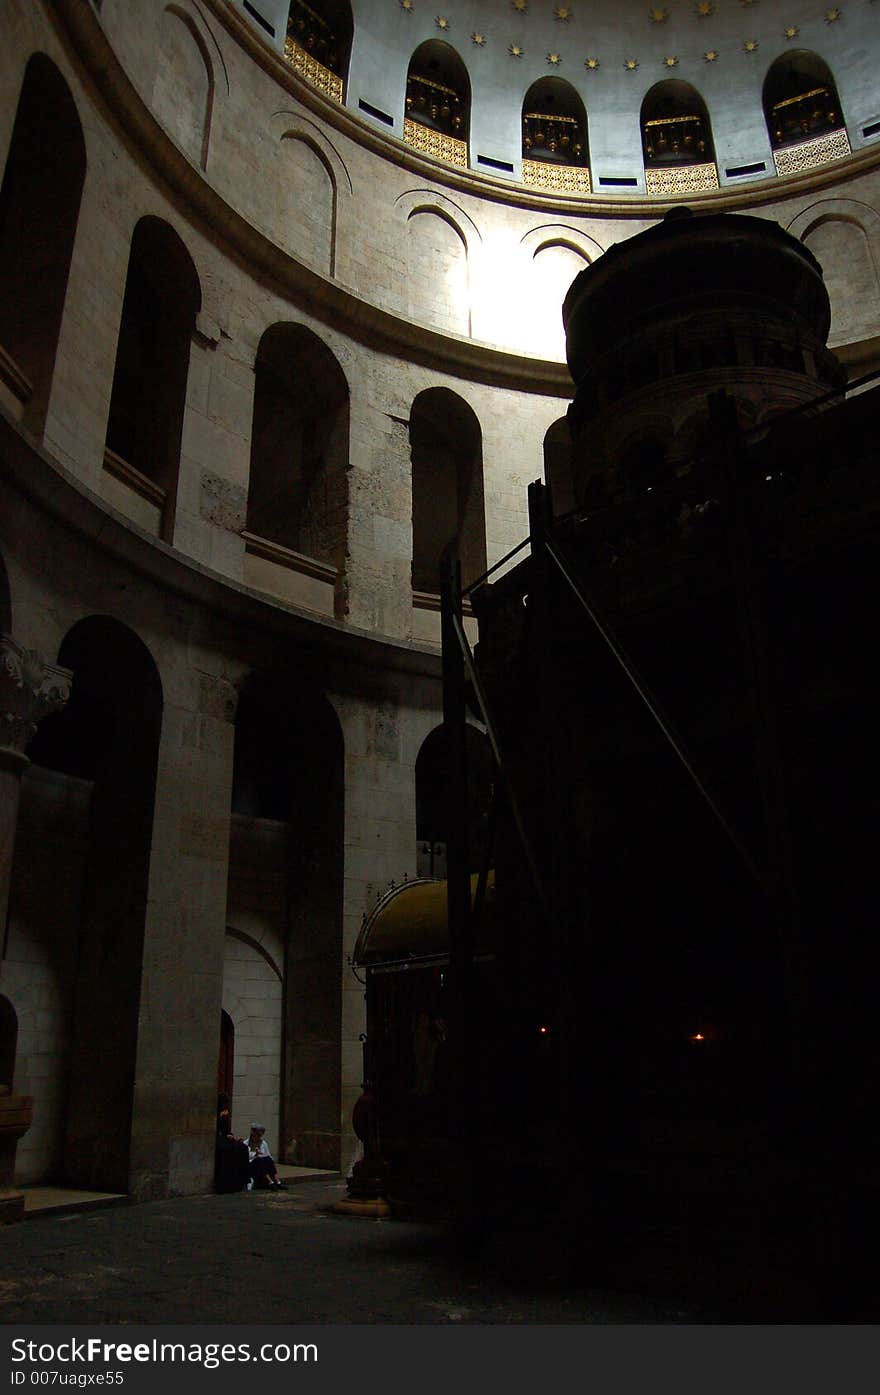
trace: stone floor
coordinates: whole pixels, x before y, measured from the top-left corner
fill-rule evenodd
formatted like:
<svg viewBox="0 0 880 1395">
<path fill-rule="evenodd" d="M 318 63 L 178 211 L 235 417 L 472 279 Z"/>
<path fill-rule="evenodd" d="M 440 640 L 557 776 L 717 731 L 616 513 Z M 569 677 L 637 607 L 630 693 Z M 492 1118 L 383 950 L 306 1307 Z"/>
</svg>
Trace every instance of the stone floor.
<svg viewBox="0 0 880 1395">
<path fill-rule="evenodd" d="M 823 1321 L 822 1308 L 804 1301 L 800 1311 L 775 1309 L 745 1261 L 725 1271 L 726 1256 L 708 1253 L 686 1267 L 651 1264 L 636 1251 L 613 1271 L 595 1272 L 588 1252 L 573 1254 L 561 1231 L 532 1226 L 529 1206 L 510 1214 L 501 1234 L 464 1250 L 443 1227 L 418 1221 L 360 1219 L 329 1214 L 328 1206 L 344 1194 L 343 1182 L 318 1177 L 277 1193 L 214 1195 L 46 1215 L 0 1232 L 0 1323 L 131 1323 L 552 1324 L 699 1324 L 774 1321 Z"/>
</svg>

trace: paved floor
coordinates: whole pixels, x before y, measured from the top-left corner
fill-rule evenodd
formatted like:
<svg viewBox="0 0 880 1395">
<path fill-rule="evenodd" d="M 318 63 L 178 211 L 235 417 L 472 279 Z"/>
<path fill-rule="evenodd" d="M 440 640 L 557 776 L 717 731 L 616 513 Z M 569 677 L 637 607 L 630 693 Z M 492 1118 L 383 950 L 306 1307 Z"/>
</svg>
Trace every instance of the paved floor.
<svg viewBox="0 0 880 1395">
<path fill-rule="evenodd" d="M 620 1266 L 611 1283 L 591 1271 L 588 1254 L 572 1266 L 562 1234 L 528 1230 L 528 1208 L 510 1216 L 502 1237 L 463 1253 L 443 1227 L 412 1221 L 381 1221 L 329 1215 L 326 1207 L 345 1193 L 342 1181 L 305 1180 L 282 1193 L 214 1195 L 44 1217 L 0 1231 L 0 1323 L 308 1323 L 503 1324 L 716 1323 L 776 1320 L 771 1312 L 763 1317 L 745 1268 L 738 1288 L 712 1282 L 719 1257 L 704 1257 L 702 1271 L 685 1281 L 634 1261 L 631 1278 Z M 822 1321 L 821 1313 L 790 1314 L 793 1320 Z"/>
</svg>

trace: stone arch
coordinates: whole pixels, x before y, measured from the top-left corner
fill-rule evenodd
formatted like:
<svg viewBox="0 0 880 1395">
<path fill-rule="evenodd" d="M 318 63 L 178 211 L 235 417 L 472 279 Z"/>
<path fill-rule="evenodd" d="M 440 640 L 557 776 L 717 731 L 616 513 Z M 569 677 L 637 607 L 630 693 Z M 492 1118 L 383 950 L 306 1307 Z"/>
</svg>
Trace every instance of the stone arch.
<svg viewBox="0 0 880 1395">
<path fill-rule="evenodd" d="M 446 875 L 446 847 L 450 823 L 454 815 L 448 803 L 449 781 L 446 726 L 441 724 L 434 727 L 422 741 L 416 759 L 414 772 L 416 801 L 417 875 L 443 879 Z M 489 739 L 483 731 L 468 723 L 466 730 L 466 757 L 468 773 L 468 837 L 471 872 L 478 873 L 491 853 L 490 811 L 495 773 L 494 760 Z"/>
<path fill-rule="evenodd" d="M 471 287 L 474 270 L 474 252 L 482 240 L 477 226 L 453 200 L 432 190 L 409 190 L 396 199 L 395 213 L 405 221 L 404 240 L 405 249 L 402 290 L 406 313 L 413 318 L 441 329 L 468 336 L 472 333 Z"/>
<path fill-rule="evenodd" d="M 654 84 L 643 97 L 640 114 L 644 167 L 647 175 L 649 171 L 715 163 L 715 153 L 709 112 L 703 97 L 693 85 L 678 79 L 667 79 Z"/>
<path fill-rule="evenodd" d="M 162 683 L 153 656 L 135 632 L 113 617 L 94 615 L 79 620 L 62 640 L 57 662 L 73 671 L 70 698 L 65 708 L 43 719 L 27 751 L 32 764 L 23 777 L 10 900 L 9 979 L 25 988 L 34 1007 L 18 1036 L 18 1085 L 36 1100 L 35 1120 L 18 1154 L 24 1180 L 58 1179 L 90 1189 L 123 1192 L 129 1190 L 142 979 L 159 741 L 163 711 Z"/>
<path fill-rule="evenodd" d="M 202 304 L 201 285 L 191 256 L 175 229 L 162 220 L 150 214 L 140 219 L 133 231 L 121 315 L 105 445 L 105 465 L 155 504 L 159 513 L 158 531 L 164 540 L 172 541 L 192 333 Z"/>
<path fill-rule="evenodd" d="M 533 253 L 528 283 L 529 291 L 523 307 L 522 323 L 523 347 L 537 357 L 561 360 L 565 358 L 566 345 L 562 314 L 563 300 L 574 279 L 592 260 L 591 240 L 564 225 L 547 225 L 533 230 L 522 239 L 522 244 Z"/>
<path fill-rule="evenodd" d="M 69 88 L 55 64 L 44 53 L 34 53 L 25 69 L 0 196 L 0 397 L 34 434 L 41 435 L 47 412 L 87 163 L 85 143 L 77 109 Z"/>
<path fill-rule="evenodd" d="M 214 65 L 199 21 L 189 9 L 177 3 L 165 4 L 160 23 L 158 57 L 152 103 L 154 112 L 170 135 L 192 161 L 203 169 L 207 168 L 216 86 Z"/>
<path fill-rule="evenodd" d="M 287 152 L 291 178 L 279 178 L 277 216 L 281 239 L 294 254 L 301 253 L 310 262 L 331 276 L 335 275 L 340 196 L 347 199 L 354 191 L 347 166 L 336 148 L 316 123 L 295 113 L 279 112 L 272 117 L 270 128 L 281 143 L 282 153 Z"/>
<path fill-rule="evenodd" d="M 762 88 L 762 104 L 771 147 L 775 151 L 845 128 L 845 123 L 835 80 L 830 67 L 824 58 L 810 50 L 794 49 L 781 54 L 769 65 Z"/>
<path fill-rule="evenodd" d="M 542 77 L 530 86 L 524 97 L 521 114 L 522 128 L 522 158 L 557 165 L 589 167 L 589 144 L 587 112 L 580 94 L 569 82 L 557 77 Z"/>
<path fill-rule="evenodd" d="M 412 467 L 413 547 L 412 582 L 415 593 L 437 594 L 441 559 L 450 544 L 456 546 L 461 563 L 463 584 L 467 585 L 486 571 L 486 539 L 481 426 L 474 410 L 457 394 L 446 388 L 429 388 L 418 394 L 411 407 L 409 429 Z"/>
<path fill-rule="evenodd" d="M 267 952 L 283 970 L 283 1041 L 280 1080 L 280 1149 L 287 1161 L 336 1168 L 340 1165 L 341 1103 L 341 975 L 344 856 L 344 740 L 337 715 L 327 697 L 288 671 L 252 672 L 242 684 L 236 719 L 228 907 L 228 922 L 262 948 L 262 961 L 268 972 Z"/>
<path fill-rule="evenodd" d="M 789 224 L 788 230 L 813 252 L 823 269 L 823 276 L 831 304 L 831 338 L 838 343 L 871 337 L 880 333 L 880 271 L 880 213 L 860 201 L 836 198 L 821 200 L 805 209 Z"/>
<path fill-rule="evenodd" d="M 436 132 L 439 137 L 450 136 L 467 144 L 469 139 L 471 96 L 471 83 L 467 67 L 457 50 L 448 42 L 430 38 L 415 49 L 408 65 L 405 106 L 405 117 L 426 130 Z"/>
<path fill-rule="evenodd" d="M 305 325 L 283 322 L 270 326 L 260 339 L 255 364 L 255 386 L 246 531 L 292 553 L 291 566 L 310 560 L 325 571 L 335 590 L 336 614 L 344 609 L 344 575 L 348 530 L 350 423 L 350 392 L 345 373 L 330 348 Z"/>
</svg>

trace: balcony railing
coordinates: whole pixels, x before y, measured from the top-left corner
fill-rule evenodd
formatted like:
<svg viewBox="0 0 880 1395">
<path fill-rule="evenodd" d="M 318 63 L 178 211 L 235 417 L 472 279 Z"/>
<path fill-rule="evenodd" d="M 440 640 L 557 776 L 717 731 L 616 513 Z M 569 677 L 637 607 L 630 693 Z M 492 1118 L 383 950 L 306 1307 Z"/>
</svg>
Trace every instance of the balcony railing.
<svg viewBox="0 0 880 1395">
<path fill-rule="evenodd" d="M 846 130 L 841 128 L 827 134 L 794 145 L 790 145 L 774 151 L 774 159 L 778 175 L 789 175 L 817 167 L 852 153 Z"/>
<path fill-rule="evenodd" d="M 284 56 L 294 69 L 312 85 L 332 99 L 340 103 L 343 99 L 343 79 L 322 64 L 289 36 L 285 39 Z"/>
<path fill-rule="evenodd" d="M 439 131 L 433 130 L 409 118 L 404 118 L 403 138 L 406 143 L 422 153 L 450 164 L 466 168 L 468 164 L 467 142 Z"/>
<path fill-rule="evenodd" d="M 566 165 L 527 159 L 523 158 L 522 163 L 522 183 L 531 187 L 555 193 L 572 194 L 591 194 L 591 180 L 589 168 L 584 166 Z"/>
</svg>

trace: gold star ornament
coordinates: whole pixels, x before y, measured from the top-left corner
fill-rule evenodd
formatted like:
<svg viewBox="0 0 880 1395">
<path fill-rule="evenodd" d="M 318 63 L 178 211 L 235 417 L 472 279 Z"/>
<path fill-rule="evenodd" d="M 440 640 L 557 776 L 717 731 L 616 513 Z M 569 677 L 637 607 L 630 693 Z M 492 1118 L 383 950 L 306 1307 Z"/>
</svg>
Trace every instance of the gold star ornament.
<svg viewBox="0 0 880 1395">
<path fill-rule="evenodd" d="M 528 8 L 527 0 L 511 0 L 511 5 L 513 9 L 519 13 L 525 13 Z"/>
<path fill-rule="evenodd" d="M 754 53 L 758 51 L 759 47 L 758 41 L 752 39 L 745 41 L 743 46 L 745 53 Z"/>
<path fill-rule="evenodd" d="M 666 68 L 673 68 L 678 65 L 679 60 L 677 56 L 667 56 L 663 58 L 663 63 Z"/>
<path fill-rule="evenodd" d="M 627 58 L 624 64 L 625 70 L 632 72 L 637 70 L 639 66 L 639 61 L 634 58 Z"/>
<path fill-rule="evenodd" d="M 450 22 L 448 18 L 444 17 L 437 17 L 435 22 L 438 29 L 445 31 L 450 30 Z"/>
<path fill-rule="evenodd" d="M 472 41 L 476 46 L 485 46 L 486 42 L 486 36 L 482 33 L 476 32 L 471 35 Z"/>
<path fill-rule="evenodd" d="M 414 12 L 414 0 L 399 0 L 400 6 L 403 10 L 410 13 Z"/>
<path fill-rule="evenodd" d="M 825 13 L 825 22 L 830 24 L 839 20 L 842 18 L 842 10 L 839 8 L 832 8 Z"/>
<path fill-rule="evenodd" d="M 714 3 L 710 0 L 698 0 L 695 10 L 697 16 L 703 18 L 711 16 L 714 12 Z"/>
<path fill-rule="evenodd" d="M 788 26 L 784 32 L 784 37 L 789 40 L 796 38 L 799 34 L 799 26 Z"/>
<path fill-rule="evenodd" d="M 554 10 L 554 15 L 557 21 L 569 21 L 573 15 L 571 7 L 559 5 Z"/>
<path fill-rule="evenodd" d="M 713 62 L 717 61 L 719 54 L 717 50 L 711 49 L 703 54 L 704 62 Z"/>
<path fill-rule="evenodd" d="M 652 23 L 659 24 L 666 22 L 668 18 L 668 11 L 664 8 L 653 8 L 649 10 L 649 16 Z"/>
<path fill-rule="evenodd" d="M 601 66 L 598 57 L 588 57 L 584 63 L 584 67 L 589 71 L 596 71 Z"/>
<path fill-rule="evenodd" d="M 524 53 L 523 49 L 519 44 L 511 43 L 508 51 L 513 58 L 518 59 L 522 57 Z"/>
</svg>

